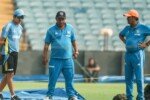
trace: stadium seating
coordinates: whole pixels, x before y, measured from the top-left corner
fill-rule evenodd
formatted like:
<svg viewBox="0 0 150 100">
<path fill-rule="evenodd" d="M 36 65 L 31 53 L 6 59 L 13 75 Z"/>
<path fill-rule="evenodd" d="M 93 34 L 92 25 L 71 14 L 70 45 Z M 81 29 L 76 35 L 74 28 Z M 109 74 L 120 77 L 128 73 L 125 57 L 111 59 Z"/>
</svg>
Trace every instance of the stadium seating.
<svg viewBox="0 0 150 100">
<path fill-rule="evenodd" d="M 14 11 L 14 6 L 12 0 L 1 0 L 0 3 L 0 33 L 2 29 L 2 28 L 4 25 L 5 24 L 11 19 L 12 19 L 13 9 Z"/>
<path fill-rule="evenodd" d="M 56 12 L 60 10 L 64 10 L 66 12 L 67 16 L 67 22 L 72 24 L 75 28 L 80 51 L 81 50 L 104 50 L 104 37 L 100 34 L 100 30 L 104 28 L 111 28 L 113 31 L 113 36 L 109 38 L 108 49 L 111 50 L 116 51 L 120 51 L 125 50 L 123 43 L 119 40 L 118 35 L 119 31 L 127 24 L 126 20 L 122 15 L 128 10 L 133 8 L 137 9 L 140 13 L 141 15 L 140 19 L 142 23 L 149 25 L 150 23 L 149 8 L 150 10 L 150 0 L 97 0 L 64 0 L 66 1 L 58 0 L 15 0 L 16 6 L 19 8 L 23 9 L 27 15 L 25 19 L 24 20 L 24 25 L 27 31 L 27 35 L 29 39 L 30 44 L 33 50 L 34 49 L 41 50 L 42 47 L 43 49 L 43 43 L 44 36 L 47 30 L 50 25 L 55 24 L 55 16 Z"/>
</svg>

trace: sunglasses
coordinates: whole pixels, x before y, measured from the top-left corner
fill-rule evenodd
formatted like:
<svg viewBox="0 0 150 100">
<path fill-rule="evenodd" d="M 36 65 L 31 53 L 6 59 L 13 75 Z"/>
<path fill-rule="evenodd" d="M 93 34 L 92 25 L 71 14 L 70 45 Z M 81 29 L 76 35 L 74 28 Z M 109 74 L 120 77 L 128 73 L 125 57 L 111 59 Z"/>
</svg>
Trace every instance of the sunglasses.
<svg viewBox="0 0 150 100">
<path fill-rule="evenodd" d="M 18 19 L 24 19 L 24 16 L 17 16 Z"/>
</svg>

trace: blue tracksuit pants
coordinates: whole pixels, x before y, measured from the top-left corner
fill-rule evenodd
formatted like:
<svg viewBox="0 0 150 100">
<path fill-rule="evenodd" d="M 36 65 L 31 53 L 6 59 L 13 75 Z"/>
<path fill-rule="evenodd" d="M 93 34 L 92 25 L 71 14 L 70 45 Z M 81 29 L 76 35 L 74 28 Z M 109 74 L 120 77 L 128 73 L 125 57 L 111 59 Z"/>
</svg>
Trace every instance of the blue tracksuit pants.
<svg viewBox="0 0 150 100">
<path fill-rule="evenodd" d="M 137 80 L 135 80 L 137 84 L 137 90 L 138 94 L 137 96 L 137 100 L 144 100 L 144 77 L 143 73 L 144 61 L 145 57 L 144 52 L 145 51 L 141 50 L 140 51 L 132 53 L 128 53 L 128 51 L 125 55 L 125 73 L 126 89 L 126 93 L 128 100 L 133 100 L 133 94 L 132 96 L 133 89 L 134 77 L 135 75 L 135 79 Z"/>
<path fill-rule="evenodd" d="M 65 81 L 66 90 L 68 97 L 75 96 L 75 92 L 73 86 L 74 69 L 74 64 L 73 59 L 56 59 L 52 58 L 51 60 L 50 58 L 49 67 L 49 79 L 48 90 L 47 95 L 53 96 L 54 95 L 54 91 L 57 80 L 61 72 L 63 73 L 65 80 Z"/>
</svg>

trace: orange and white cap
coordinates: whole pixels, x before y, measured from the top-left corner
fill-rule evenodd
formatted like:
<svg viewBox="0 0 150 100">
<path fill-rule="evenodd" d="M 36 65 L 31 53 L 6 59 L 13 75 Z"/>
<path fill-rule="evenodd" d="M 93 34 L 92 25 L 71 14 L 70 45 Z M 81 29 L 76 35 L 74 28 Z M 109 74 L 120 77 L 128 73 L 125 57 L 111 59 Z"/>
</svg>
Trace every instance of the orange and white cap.
<svg viewBox="0 0 150 100">
<path fill-rule="evenodd" d="M 134 17 L 139 18 L 139 14 L 137 10 L 133 9 L 130 10 L 126 13 L 122 15 L 128 17 Z"/>
</svg>

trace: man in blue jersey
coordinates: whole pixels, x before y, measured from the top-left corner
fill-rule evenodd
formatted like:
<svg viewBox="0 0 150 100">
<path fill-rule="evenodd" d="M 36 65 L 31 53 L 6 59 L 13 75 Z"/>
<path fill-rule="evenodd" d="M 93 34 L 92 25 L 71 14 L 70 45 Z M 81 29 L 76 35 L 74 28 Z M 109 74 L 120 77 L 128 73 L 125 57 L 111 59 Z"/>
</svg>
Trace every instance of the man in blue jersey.
<svg viewBox="0 0 150 100">
<path fill-rule="evenodd" d="M 4 99 L 2 93 L 2 92 L 6 85 L 8 85 L 9 91 L 10 89 L 11 96 L 11 100 L 20 100 L 20 98 L 16 95 L 15 95 L 13 83 L 13 76 L 15 75 L 17 67 L 18 56 L 19 48 L 19 40 L 21 36 L 22 32 L 22 28 L 23 29 L 21 25 L 20 25 L 24 17 L 24 13 L 23 10 L 19 9 L 18 9 L 16 10 L 15 11 L 13 16 L 13 20 L 11 21 L 3 27 L 1 35 L 1 40 L 0 44 L 2 47 L 1 55 L 3 56 L 3 61 L 5 61 L 6 56 L 9 56 L 6 62 L 2 64 L 2 72 L 4 75 L 1 82 L 0 87 L 0 99 Z"/>
<path fill-rule="evenodd" d="M 47 96 L 48 99 L 52 100 L 52 96 L 54 95 L 54 91 L 56 82 L 61 72 L 63 73 L 65 80 L 66 90 L 69 100 L 77 100 L 77 98 L 75 95 L 75 91 L 73 87 L 74 68 L 74 63 L 72 58 L 72 54 L 76 60 L 79 53 L 78 52 L 77 44 L 76 42 L 75 33 L 73 27 L 65 22 L 66 18 L 66 15 L 64 11 L 58 11 L 56 15 L 56 24 L 50 27 L 46 33 L 45 42 L 43 53 L 43 62 L 45 65 L 48 61 L 48 50 L 50 43 L 51 45 L 51 51 L 49 65 L 49 80 Z M 73 49 L 72 47 L 73 45 Z"/>
<path fill-rule="evenodd" d="M 137 100 L 144 100 L 144 88 L 143 90 L 144 84 L 144 79 L 143 70 L 145 57 L 144 54 L 144 48 L 148 47 L 150 45 L 150 41 L 146 42 L 145 41 L 146 37 L 150 35 L 150 28 L 146 26 L 139 23 L 139 13 L 135 10 L 133 9 L 124 14 L 125 17 L 127 17 L 128 25 L 121 31 L 119 35 L 120 39 L 124 42 L 126 47 L 125 60 L 125 73 L 126 89 L 126 93 L 128 100 L 133 100 L 133 94 L 132 96 L 133 89 L 134 75 L 136 80 L 137 86 L 137 90 L 138 94 L 137 96 Z"/>
</svg>

